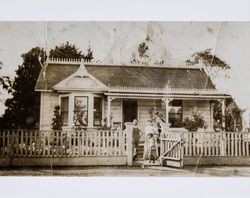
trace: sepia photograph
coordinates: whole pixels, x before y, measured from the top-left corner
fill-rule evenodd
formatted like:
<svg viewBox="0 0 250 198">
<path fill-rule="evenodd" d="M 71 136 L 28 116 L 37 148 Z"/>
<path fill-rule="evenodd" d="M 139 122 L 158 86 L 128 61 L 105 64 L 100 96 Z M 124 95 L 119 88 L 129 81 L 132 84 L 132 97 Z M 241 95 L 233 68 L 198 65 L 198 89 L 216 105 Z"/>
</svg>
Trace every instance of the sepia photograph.
<svg viewBox="0 0 250 198">
<path fill-rule="evenodd" d="M 122 176 L 201 177 L 246 177 L 250 177 L 250 91 L 249 80 L 250 22 L 203 22 L 187 21 L 183 22 L 151 21 L 25 21 L 0 21 L 0 176 Z"/>
</svg>

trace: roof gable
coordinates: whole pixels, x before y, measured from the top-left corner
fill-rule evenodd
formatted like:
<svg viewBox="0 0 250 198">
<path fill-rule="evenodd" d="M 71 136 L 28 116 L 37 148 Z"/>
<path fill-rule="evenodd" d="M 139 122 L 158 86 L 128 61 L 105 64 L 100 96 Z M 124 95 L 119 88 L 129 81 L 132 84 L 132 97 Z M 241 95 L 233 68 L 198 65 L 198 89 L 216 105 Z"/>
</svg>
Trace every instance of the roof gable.
<svg viewBox="0 0 250 198">
<path fill-rule="evenodd" d="M 100 91 L 104 91 L 108 89 L 108 87 L 104 84 L 98 80 L 87 71 L 83 62 L 82 62 L 78 69 L 72 74 L 65 79 L 60 82 L 52 87 L 53 90 L 85 90 Z"/>
<path fill-rule="evenodd" d="M 59 64 L 55 63 L 57 64 L 49 64 L 41 69 L 35 88 L 36 91 L 42 91 L 51 90 L 53 86 L 60 82 L 75 72 L 76 72 L 79 67 L 79 64 L 65 65 Z"/>
</svg>

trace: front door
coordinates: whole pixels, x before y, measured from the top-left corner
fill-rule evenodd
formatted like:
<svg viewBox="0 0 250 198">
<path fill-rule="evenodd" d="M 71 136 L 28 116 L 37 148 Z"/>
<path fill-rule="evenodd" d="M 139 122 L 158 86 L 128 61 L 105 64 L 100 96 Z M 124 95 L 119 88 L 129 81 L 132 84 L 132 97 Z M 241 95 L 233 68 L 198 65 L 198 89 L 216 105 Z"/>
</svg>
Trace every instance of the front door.
<svg viewBox="0 0 250 198">
<path fill-rule="evenodd" d="M 123 101 L 123 125 L 124 127 L 124 123 L 128 122 L 132 122 L 134 120 L 132 119 L 137 119 L 137 110 L 138 104 L 137 106 L 137 101 Z"/>
</svg>

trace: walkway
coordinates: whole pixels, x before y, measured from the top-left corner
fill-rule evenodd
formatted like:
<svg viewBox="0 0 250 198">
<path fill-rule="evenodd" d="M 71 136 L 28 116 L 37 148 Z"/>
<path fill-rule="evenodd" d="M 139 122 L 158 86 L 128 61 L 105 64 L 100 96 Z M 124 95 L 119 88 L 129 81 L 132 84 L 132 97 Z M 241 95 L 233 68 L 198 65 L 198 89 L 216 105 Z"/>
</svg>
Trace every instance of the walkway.
<svg viewBox="0 0 250 198">
<path fill-rule="evenodd" d="M 124 166 L 120 167 L 56 167 L 52 169 L 48 167 L 36 168 L 0 168 L 0 176 L 88 176 L 130 176 L 135 177 L 154 176 L 158 177 L 159 176 L 164 177 L 168 176 L 173 177 L 173 176 L 182 177 L 197 177 L 220 176 L 250 176 L 250 167 L 223 166 L 209 167 L 199 167 L 197 168 L 193 166 L 184 167 L 183 169 L 179 169 L 175 168 L 154 166 L 147 166 L 143 169 L 140 167 L 129 167 Z"/>
</svg>

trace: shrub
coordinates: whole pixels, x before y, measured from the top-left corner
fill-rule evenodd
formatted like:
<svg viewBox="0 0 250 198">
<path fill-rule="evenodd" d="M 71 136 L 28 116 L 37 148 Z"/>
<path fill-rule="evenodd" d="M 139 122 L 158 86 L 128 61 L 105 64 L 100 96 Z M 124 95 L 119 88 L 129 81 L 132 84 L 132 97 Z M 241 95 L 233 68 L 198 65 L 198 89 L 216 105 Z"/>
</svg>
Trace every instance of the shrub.
<svg viewBox="0 0 250 198">
<path fill-rule="evenodd" d="M 57 104 L 54 108 L 53 112 L 52 125 L 52 129 L 55 130 L 62 130 L 62 125 L 63 125 L 61 116 L 60 111 L 60 106 L 58 105 Z"/>
<path fill-rule="evenodd" d="M 196 113 L 192 113 L 192 117 L 194 118 L 191 119 L 187 117 L 187 119 L 186 117 L 183 123 L 184 128 L 185 128 L 190 131 L 194 132 L 198 130 L 198 128 L 205 128 L 207 127 L 205 123 L 204 119 L 200 114 Z"/>
</svg>

